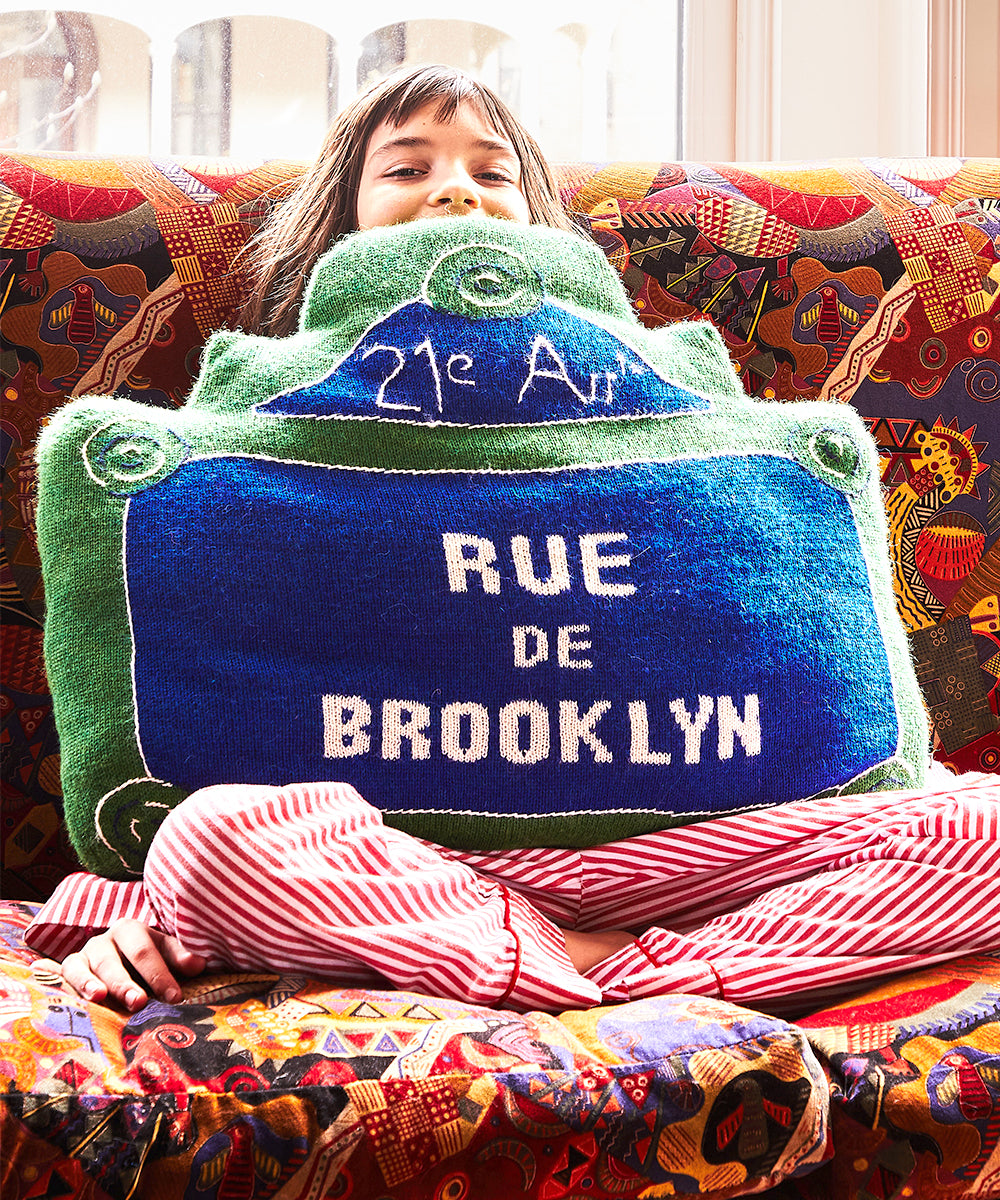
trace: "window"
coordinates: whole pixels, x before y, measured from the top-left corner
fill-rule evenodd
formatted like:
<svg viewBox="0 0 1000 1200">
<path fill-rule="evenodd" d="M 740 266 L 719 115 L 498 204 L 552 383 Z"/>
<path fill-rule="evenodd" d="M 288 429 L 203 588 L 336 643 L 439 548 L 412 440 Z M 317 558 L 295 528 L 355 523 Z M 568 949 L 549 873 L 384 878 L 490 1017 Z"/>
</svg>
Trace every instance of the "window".
<svg viewBox="0 0 1000 1200">
<path fill-rule="evenodd" d="M 158 153 L 312 158 L 333 115 L 366 84 L 404 63 L 445 62 L 466 69 L 500 93 L 536 135 L 550 157 L 559 160 L 618 158 L 635 154 L 666 159 L 679 154 L 681 0 L 629 0 L 616 7 L 585 0 L 552 0 L 545 6 L 514 0 L 485 21 L 443 19 L 433 9 L 446 7 L 428 0 L 411 20 L 379 22 L 379 9 L 399 9 L 383 0 L 372 0 L 363 13 L 324 15 L 318 25 L 315 7 L 295 0 L 274 17 L 233 15 L 201 22 L 191 0 L 141 12 L 120 0 L 121 18 L 28 10 L 0 17 L 6 102 L 1 109 L 0 139 L 5 147 L 27 150 L 72 149 L 105 153 Z M 658 103 L 650 105 L 643 81 L 654 86 Z M 120 6 L 113 0 L 102 0 L 104 13 Z M 64 72 L 75 90 L 69 92 L 60 81 Z"/>
<path fill-rule="evenodd" d="M 287 0 L 270 16 L 227 14 L 217 6 L 208 22 L 196 0 L 142 7 L 129 0 L 100 0 L 100 13 L 30 10 L 0 14 L 0 145 L 10 148 L 120 153 L 229 154 L 238 158 L 312 158 L 333 115 L 365 84 L 401 63 L 448 62 L 477 74 L 512 105 L 552 160 L 788 159 L 845 155 L 1000 154 L 1000 86 L 995 66 L 1000 49 L 1000 10 L 996 0 L 841 0 L 835 5 L 809 0 L 573 0 L 516 0 L 477 11 L 477 20 L 451 19 L 456 6 L 443 0 L 422 0 L 402 22 L 396 0 L 370 0 L 366 5 L 317 7 L 305 0 Z"/>
<path fill-rule="evenodd" d="M 231 20 L 221 19 L 203 23 L 183 31 L 177 39 L 172 67 L 171 151 L 181 155 L 203 154 L 219 156 L 229 154 L 232 74 L 232 53 Z"/>
<path fill-rule="evenodd" d="M 91 17 L 83 13 L 33 11 L 0 15 L 0 89 L 5 142 L 13 139 L 41 149 L 72 150 L 78 142 L 92 141 L 96 114 L 95 97 L 101 84 L 96 31 Z"/>
</svg>

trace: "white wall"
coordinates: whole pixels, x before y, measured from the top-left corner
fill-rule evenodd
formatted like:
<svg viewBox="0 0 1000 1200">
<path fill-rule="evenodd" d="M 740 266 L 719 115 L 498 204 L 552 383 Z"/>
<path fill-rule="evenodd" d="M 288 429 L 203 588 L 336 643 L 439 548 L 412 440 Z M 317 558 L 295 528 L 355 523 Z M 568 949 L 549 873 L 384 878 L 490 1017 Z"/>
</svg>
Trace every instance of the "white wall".
<svg viewBox="0 0 1000 1200">
<path fill-rule="evenodd" d="M 689 0 L 685 60 L 685 157 L 696 159 L 806 159 L 845 156 L 1000 155 L 998 68 L 1000 61 L 1000 0 Z"/>
<path fill-rule="evenodd" d="M 964 112 L 964 152 L 971 155 L 1000 156 L 1000 0 L 966 0 L 965 27 L 965 67 L 966 89 Z"/>
<path fill-rule="evenodd" d="M 837 0 L 837 4 L 805 0 L 689 0 L 685 69 L 687 103 L 685 157 L 729 159 L 802 159 L 865 155 L 917 155 L 927 153 L 927 5 L 919 0 Z"/>
<path fill-rule="evenodd" d="M 913 0 L 840 0 L 835 4 L 816 4 L 814 0 L 782 0 L 783 25 L 780 54 L 781 103 L 780 158 L 924 155 L 927 141 L 927 8 Z"/>
</svg>

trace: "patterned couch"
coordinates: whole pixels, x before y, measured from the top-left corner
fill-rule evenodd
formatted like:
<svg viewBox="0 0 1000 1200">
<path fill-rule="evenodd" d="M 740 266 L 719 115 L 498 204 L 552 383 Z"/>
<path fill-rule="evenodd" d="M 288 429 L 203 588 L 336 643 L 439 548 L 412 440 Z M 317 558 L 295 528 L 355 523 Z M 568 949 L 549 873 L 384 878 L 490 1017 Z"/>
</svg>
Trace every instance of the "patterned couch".
<svg viewBox="0 0 1000 1200">
<path fill-rule="evenodd" d="M 485 1200 L 522 1194 L 553 1199 L 680 1195 L 866 1198 L 1000 1196 L 1000 954 L 976 956 L 889 981 L 818 1012 L 757 1013 L 706 997 L 676 996 L 555 1016 L 480 1009 L 409 993 L 348 990 L 300 977 L 214 974 L 190 982 L 181 1005 L 152 1004 L 136 1015 L 74 1000 L 34 963 L 22 934 L 40 902 L 75 864 L 61 825 L 58 750 L 40 650 L 43 601 L 34 536 L 34 441 L 45 416 L 69 395 L 112 392 L 163 407 L 180 404 L 197 371 L 200 347 L 234 302 L 228 267 L 254 224 L 301 170 L 301 164 L 0 156 L 3 413 L 3 875 L 6 900 L 0 907 L 4 1197 L 375 1197 Z M 572 164 L 559 168 L 566 206 L 604 249 L 651 326 L 703 314 L 722 330 L 749 394 L 788 400 L 819 396 L 857 407 L 881 450 L 900 612 L 909 629 L 940 758 L 955 770 L 1000 771 L 1000 160 L 876 160 L 806 164 Z"/>
</svg>

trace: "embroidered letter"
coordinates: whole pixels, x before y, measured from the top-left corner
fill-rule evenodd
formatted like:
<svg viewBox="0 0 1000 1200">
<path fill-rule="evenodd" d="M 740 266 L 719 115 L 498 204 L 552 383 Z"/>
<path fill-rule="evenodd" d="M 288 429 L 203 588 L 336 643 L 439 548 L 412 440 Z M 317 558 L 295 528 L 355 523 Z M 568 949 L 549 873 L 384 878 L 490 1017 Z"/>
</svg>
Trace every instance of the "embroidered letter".
<svg viewBox="0 0 1000 1200">
<path fill-rule="evenodd" d="M 454 383 L 465 386 L 476 386 L 475 378 L 455 376 L 454 371 L 467 372 L 472 369 L 473 363 L 472 357 L 464 353 L 454 353 L 447 359 L 446 370 L 447 378 Z"/>
<path fill-rule="evenodd" d="M 569 700 L 560 700 L 560 735 L 561 761 L 575 763 L 579 761 L 579 747 L 581 741 L 586 742 L 593 754 L 594 761 L 600 763 L 612 763 L 612 754 L 594 732 L 594 727 L 601 718 L 611 707 L 610 701 L 603 700 L 594 702 L 584 714 L 580 715 L 578 702 Z"/>
<path fill-rule="evenodd" d="M 521 765 L 530 765 L 548 757 L 550 745 L 549 718 L 547 709 L 539 701 L 512 701 L 501 708 L 499 714 L 499 734 L 500 752 L 503 758 L 510 762 Z M 521 740 L 522 718 L 527 720 L 527 746 L 522 746 Z"/>
<path fill-rule="evenodd" d="M 529 364 L 529 373 L 518 395 L 518 405 L 522 402 L 526 393 L 533 384 L 534 378 L 551 378 L 562 382 L 583 403 L 587 403 L 587 397 L 570 379 L 565 365 L 549 341 L 539 333 L 533 342 Z M 544 348 L 549 360 L 556 367 L 538 367 L 539 352 Z"/>
<path fill-rule="evenodd" d="M 613 372 L 606 371 L 602 373 L 605 383 L 605 394 L 600 399 L 602 403 L 609 404 L 613 403 L 614 398 L 612 386 L 612 382 L 619 377 Z M 598 399 L 597 394 L 597 380 L 600 376 L 592 372 L 591 377 L 591 391 L 589 399 L 590 404 L 596 403 Z"/>
<path fill-rule="evenodd" d="M 647 373 L 648 369 L 641 363 L 634 360 L 629 361 L 621 351 L 617 351 L 615 356 L 619 365 L 621 375 L 624 376 L 626 372 L 636 375 L 642 375 Z"/>
<path fill-rule="evenodd" d="M 580 547 L 584 581 L 588 591 L 597 595 L 614 595 L 619 596 L 630 595 L 636 591 L 635 585 L 628 582 L 614 583 L 603 580 L 600 573 L 602 569 L 631 566 L 631 558 L 630 554 L 610 555 L 600 555 L 598 547 L 603 543 L 628 541 L 628 534 L 621 532 L 609 532 L 598 534 L 580 534 Z"/>
<path fill-rule="evenodd" d="M 557 636 L 557 653 L 559 666 L 563 668 L 590 669 L 593 665 L 592 660 L 583 658 L 575 659 L 571 657 L 574 651 L 585 651 L 590 649 L 592 645 L 591 640 L 574 640 L 571 635 L 577 633 L 590 633 L 590 625 L 570 625 L 560 627 Z"/>
<path fill-rule="evenodd" d="M 371 347 L 362 355 L 362 362 L 374 354 L 381 351 L 385 351 L 396 355 L 396 362 L 395 369 L 383 379 L 376 397 L 376 406 L 394 410 L 421 411 L 420 406 L 401 403 L 394 403 L 386 402 L 384 398 L 386 389 L 390 382 L 396 378 L 403 369 L 405 361 L 405 355 L 396 347 L 378 344 Z"/>
<path fill-rule="evenodd" d="M 511 536 L 511 550 L 518 582 L 525 589 L 535 595 L 553 595 L 570 589 L 570 577 L 565 540 L 561 536 L 553 534 L 547 537 L 548 579 L 540 580 L 535 573 L 532 557 L 530 540 L 522 535 Z"/>
<path fill-rule="evenodd" d="M 693 718 L 687 711 L 683 699 L 679 698 L 670 702 L 669 707 L 678 725 L 684 733 L 685 743 L 685 763 L 689 765 L 700 763 L 701 742 L 702 736 L 714 710 L 714 703 L 711 697 L 699 696 L 699 707 Z"/>
<path fill-rule="evenodd" d="M 322 699 L 324 758 L 345 758 L 365 754 L 370 750 L 371 739 L 368 730 L 372 717 L 371 707 L 362 697 L 325 694 Z"/>
<path fill-rule="evenodd" d="M 426 353 L 434 382 L 436 397 L 436 406 L 439 413 L 443 411 L 443 401 L 440 375 L 434 348 L 429 339 L 425 340 L 415 347 L 413 352 L 415 357 L 421 353 Z"/>
<path fill-rule="evenodd" d="M 744 698 L 744 714 L 741 719 L 731 697 L 727 695 L 717 697 L 718 741 L 718 756 L 721 761 L 733 758 L 734 748 L 734 737 L 738 736 L 748 757 L 756 756 L 761 753 L 761 731 L 759 713 L 759 699 L 757 694 L 746 694 Z"/>
<path fill-rule="evenodd" d="M 415 760 L 427 760 L 430 756 L 430 740 L 425 731 L 430 724 L 431 712 L 429 707 L 420 703 L 387 698 L 382 704 L 382 742 L 381 755 L 384 760 L 399 760 L 402 756 L 402 739 L 407 739 L 411 745 L 410 759 Z"/>
<path fill-rule="evenodd" d="M 531 668 L 539 662 L 547 661 L 548 656 L 548 640 L 545 631 L 538 627 L 530 625 L 513 627 L 513 654 L 514 666 L 521 668 Z M 528 653 L 528 638 L 532 639 L 532 654 Z"/>
<path fill-rule="evenodd" d="M 489 712 L 483 705 L 471 703 L 450 703 L 441 710 L 441 750 L 446 757 L 457 762 L 475 762 L 485 757 L 489 749 Z M 466 720 L 468 724 L 468 735 L 463 744 L 463 724 Z"/>
<path fill-rule="evenodd" d="M 654 765 L 669 765 L 672 755 L 663 751 L 651 751 L 649 747 L 649 731 L 647 705 L 642 701 L 630 701 L 628 708 L 631 733 L 630 761 L 637 764 Z"/>
<path fill-rule="evenodd" d="M 489 594 L 499 594 L 501 589 L 501 578 L 499 572 L 491 565 L 496 559 L 496 551 L 492 542 L 488 539 L 469 534 L 444 532 L 442 536 L 450 590 L 454 592 L 468 592 L 468 573 L 473 572 L 480 574 L 483 590 Z M 467 548 L 475 552 L 475 557 L 466 557 L 463 551 Z"/>
</svg>

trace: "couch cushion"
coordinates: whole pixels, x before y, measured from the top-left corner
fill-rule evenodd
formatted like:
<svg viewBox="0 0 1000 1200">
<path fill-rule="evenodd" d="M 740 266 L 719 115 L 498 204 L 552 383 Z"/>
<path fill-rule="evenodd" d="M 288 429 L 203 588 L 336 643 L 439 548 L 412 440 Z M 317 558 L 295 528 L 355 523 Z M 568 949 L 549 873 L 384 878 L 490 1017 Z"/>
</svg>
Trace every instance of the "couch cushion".
<svg viewBox="0 0 1000 1200">
<path fill-rule="evenodd" d="M 847 1200 L 875 1195 L 943 1198 L 1000 1194 L 1000 954 L 970 956 L 886 982 L 844 1003 L 800 1019 L 799 1024 L 828 1065 L 832 1084 L 832 1131 L 835 1156 L 821 1174 L 826 1193 Z"/>
<path fill-rule="evenodd" d="M 917 1200 L 993 1196 L 1000 1134 L 1000 956 L 976 956 L 897 978 L 846 1003 L 784 1023 L 720 1002 L 677 996 L 556 1016 L 473 1008 L 407 993 L 343 991 L 311 981 L 265 975 L 207 976 L 186 985 L 184 1004 L 133 1016 L 70 999 L 43 971 L 36 979 L 22 935 L 37 905 L 0 903 L 0 991 L 3 1001 L 0 1062 L 12 1089 L 3 1100 L 6 1184 L 42 1194 L 82 1194 L 99 1179 L 100 1195 L 126 1196 L 137 1179 L 160 1182 L 167 1198 L 196 1186 L 210 1194 L 252 1157 L 263 1187 L 308 1180 L 335 1193 L 423 1200 L 430 1195 L 503 1200 L 508 1196 L 633 1195 L 657 1182 L 663 1194 L 741 1195 L 766 1179 L 781 1200 L 869 1200 L 873 1196 L 910 1196 Z M 818 1074 L 809 1043 L 826 1072 L 832 1096 L 831 1135 L 824 1145 L 826 1083 Z"/>
<path fill-rule="evenodd" d="M 314 981 L 269 975 L 206 976 L 188 983 L 178 1006 L 154 1003 L 132 1017 L 75 999 L 33 974 L 20 935 L 34 907 L 8 904 L 0 908 L 3 1021 L 0 1064 L 15 1089 L 4 1096 L 5 1183 L 17 1194 L 83 1194 L 88 1180 L 116 1199 L 154 1187 L 161 1200 L 195 1194 L 221 1198 L 238 1179 L 255 1180 L 268 1194 L 384 1196 L 416 1200 L 434 1196 L 505 1200 L 508 1196 L 633 1195 L 654 1184 L 665 1194 L 737 1194 L 813 1170 L 826 1154 L 827 1087 L 824 1072 L 796 1027 L 722 1002 L 677 996 L 556 1016 L 481 1009 L 404 992 L 340 990 Z"/>
<path fill-rule="evenodd" d="M 926 721 L 891 589 L 874 449 L 859 419 L 840 405 L 780 406 L 746 399 L 710 326 L 644 330 L 602 255 L 580 237 L 553 230 L 469 219 L 419 222 L 346 238 L 317 266 L 298 335 L 281 340 L 222 333 L 210 342 L 200 382 L 182 411 L 158 415 L 127 401 L 80 399 L 53 418 L 40 442 L 39 536 L 48 599 L 46 653 L 62 746 L 67 822 L 85 864 L 107 875 L 138 871 L 154 827 L 183 795 L 207 784 L 347 780 L 394 825 L 455 848 L 596 844 L 690 820 L 832 792 L 920 785 L 926 756 Z"/>
</svg>

